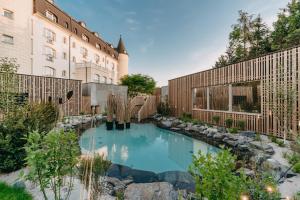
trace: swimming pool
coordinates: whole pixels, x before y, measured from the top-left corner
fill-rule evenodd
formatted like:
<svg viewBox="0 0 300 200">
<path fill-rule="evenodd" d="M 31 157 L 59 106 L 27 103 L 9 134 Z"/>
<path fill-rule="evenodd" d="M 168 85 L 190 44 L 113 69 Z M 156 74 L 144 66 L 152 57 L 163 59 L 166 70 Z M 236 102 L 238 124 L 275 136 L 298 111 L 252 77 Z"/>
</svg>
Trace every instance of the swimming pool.
<svg viewBox="0 0 300 200">
<path fill-rule="evenodd" d="M 200 150 L 205 153 L 208 152 L 215 154 L 219 149 L 206 143 L 177 133 L 159 128 L 153 124 L 149 123 L 150 124 L 131 124 L 131 128 L 123 131 L 115 130 L 107 132 L 105 124 L 100 125 L 99 127 L 86 130 L 82 135 L 80 139 L 80 146 L 83 154 L 87 153 L 93 150 L 102 154 L 114 163 L 123 165 L 140 170 L 151 171 L 157 173 L 168 171 L 187 171 L 192 161 L 192 155 L 196 153 Z"/>
</svg>

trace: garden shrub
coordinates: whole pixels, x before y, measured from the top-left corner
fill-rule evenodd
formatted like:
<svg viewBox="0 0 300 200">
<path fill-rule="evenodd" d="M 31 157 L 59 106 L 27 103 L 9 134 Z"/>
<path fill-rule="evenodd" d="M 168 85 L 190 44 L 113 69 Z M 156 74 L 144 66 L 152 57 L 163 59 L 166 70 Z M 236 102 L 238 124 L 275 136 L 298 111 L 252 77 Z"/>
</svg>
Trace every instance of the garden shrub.
<svg viewBox="0 0 300 200">
<path fill-rule="evenodd" d="M 43 193 L 44 199 L 48 199 L 45 190 L 49 188 L 52 190 L 53 194 L 55 200 L 68 199 L 72 188 L 76 165 L 78 162 L 78 156 L 80 155 L 80 151 L 78 143 L 78 138 L 76 132 L 65 132 L 62 130 L 58 131 L 52 131 L 45 135 L 42 134 L 36 131 L 34 131 L 29 134 L 25 148 L 27 155 L 26 159 L 29 169 L 29 173 L 26 178 L 34 183 L 39 185 L 41 192 Z M 63 187 L 66 189 L 66 195 L 63 197 L 60 192 Z"/>
<path fill-rule="evenodd" d="M 193 156 L 193 161 L 189 169 L 195 180 L 196 186 L 195 192 L 196 196 L 196 199 L 229 200 L 233 200 L 240 199 L 242 195 L 246 194 L 250 199 L 265 200 L 280 200 L 280 195 L 277 190 L 275 182 L 273 178 L 267 175 L 263 174 L 259 174 L 252 178 L 247 178 L 244 173 L 236 170 L 236 156 L 233 156 L 230 152 L 230 150 L 226 150 L 222 149 L 222 150 L 218 152 L 216 156 L 212 156 L 211 154 L 204 154 L 199 152 L 198 156 Z M 266 190 L 266 186 L 272 187 L 274 190 L 271 194 Z"/>
<path fill-rule="evenodd" d="M 229 133 L 236 134 L 238 133 L 238 129 L 236 128 L 230 128 L 228 129 Z"/>
<path fill-rule="evenodd" d="M 231 128 L 233 124 L 233 120 L 230 118 L 229 118 L 225 120 L 225 124 L 227 128 Z"/>
<path fill-rule="evenodd" d="M 220 116 L 213 116 L 212 119 L 215 124 L 218 125 L 220 120 Z"/>
<path fill-rule="evenodd" d="M 38 130 L 41 132 L 48 132 L 54 128 L 56 120 L 57 114 L 57 109 L 55 105 L 48 103 L 41 103 L 39 104 L 28 105 L 21 108 L 16 109 L 11 112 L 7 113 L 4 119 L 0 124 L 0 172 L 4 172 L 6 173 L 14 171 L 24 167 L 26 154 L 24 148 L 25 143 L 26 145 L 26 138 L 32 130 Z"/>
<path fill-rule="evenodd" d="M 33 199 L 31 195 L 23 189 L 21 188 L 17 188 L 11 187 L 4 183 L 1 183 L 0 181 L 0 199 L 3 200 L 31 200 Z"/>
<path fill-rule="evenodd" d="M 257 141 L 261 141 L 262 140 L 261 137 L 260 133 L 256 132 L 254 140 Z"/>
<path fill-rule="evenodd" d="M 241 130 L 245 130 L 246 122 L 243 120 L 238 120 L 237 123 L 238 128 Z"/>
<path fill-rule="evenodd" d="M 162 115 L 163 116 L 170 116 L 171 114 L 171 108 L 168 103 L 160 102 L 157 107 L 157 113 Z"/>
<path fill-rule="evenodd" d="M 300 173 L 300 162 L 296 163 L 293 167 L 293 171 L 296 173 Z"/>
<path fill-rule="evenodd" d="M 192 114 L 188 113 L 183 113 L 181 117 L 179 119 L 184 122 L 186 123 L 191 122 L 192 122 Z"/>
</svg>

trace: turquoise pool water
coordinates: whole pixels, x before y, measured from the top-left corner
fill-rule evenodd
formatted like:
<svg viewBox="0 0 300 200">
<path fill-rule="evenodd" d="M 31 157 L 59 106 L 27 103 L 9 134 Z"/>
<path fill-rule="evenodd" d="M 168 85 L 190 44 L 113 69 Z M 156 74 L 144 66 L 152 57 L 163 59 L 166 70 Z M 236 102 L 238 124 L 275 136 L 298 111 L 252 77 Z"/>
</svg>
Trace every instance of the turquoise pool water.
<svg viewBox="0 0 300 200">
<path fill-rule="evenodd" d="M 88 153 L 93 150 L 102 154 L 114 163 L 124 165 L 136 169 L 150 171 L 157 173 L 168 171 L 187 171 L 188 167 L 192 161 L 192 155 L 200 150 L 204 152 L 216 153 L 219 149 L 206 143 L 177 133 L 159 128 L 152 124 L 131 124 L 131 128 L 123 131 L 114 130 L 112 131 L 107 131 L 104 123 L 98 127 L 89 129 L 83 133 L 80 139 L 80 145 L 83 154 Z"/>
</svg>

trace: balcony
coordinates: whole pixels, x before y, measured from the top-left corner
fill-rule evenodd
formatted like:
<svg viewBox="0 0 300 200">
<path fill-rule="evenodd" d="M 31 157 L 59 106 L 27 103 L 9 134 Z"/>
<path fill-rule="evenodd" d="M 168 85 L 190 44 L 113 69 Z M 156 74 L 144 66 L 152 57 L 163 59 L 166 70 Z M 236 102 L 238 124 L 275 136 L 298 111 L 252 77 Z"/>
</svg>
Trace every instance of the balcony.
<svg viewBox="0 0 300 200">
<path fill-rule="evenodd" d="M 115 73 L 114 71 L 101 66 L 91 62 L 88 62 L 84 63 L 76 63 L 75 66 L 75 78 L 83 81 L 84 82 L 94 82 L 94 76 L 97 74 L 101 76 L 101 77 L 105 77 L 109 79 L 115 79 Z"/>
</svg>

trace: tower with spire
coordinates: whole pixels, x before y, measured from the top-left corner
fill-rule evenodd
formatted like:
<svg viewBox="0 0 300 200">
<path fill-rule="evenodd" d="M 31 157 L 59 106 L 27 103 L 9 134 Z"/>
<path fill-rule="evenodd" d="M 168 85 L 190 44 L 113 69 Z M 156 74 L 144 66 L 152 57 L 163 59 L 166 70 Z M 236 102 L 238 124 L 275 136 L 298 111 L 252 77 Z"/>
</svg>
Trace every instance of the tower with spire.
<svg viewBox="0 0 300 200">
<path fill-rule="evenodd" d="M 128 67 L 129 57 L 125 47 L 124 43 L 122 39 L 122 38 L 121 34 L 120 37 L 118 45 L 116 51 L 117 49 L 118 55 L 118 78 L 119 82 L 122 77 L 128 74 Z"/>
</svg>

